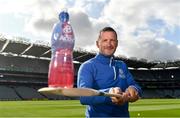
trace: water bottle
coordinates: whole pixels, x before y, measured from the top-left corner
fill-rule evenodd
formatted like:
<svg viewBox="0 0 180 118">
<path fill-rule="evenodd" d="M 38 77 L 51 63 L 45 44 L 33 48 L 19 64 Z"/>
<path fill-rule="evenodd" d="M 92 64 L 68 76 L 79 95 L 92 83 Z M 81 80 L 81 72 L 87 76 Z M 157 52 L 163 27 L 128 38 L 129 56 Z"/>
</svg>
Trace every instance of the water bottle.
<svg viewBox="0 0 180 118">
<path fill-rule="evenodd" d="M 59 15 L 59 22 L 54 25 L 51 40 L 51 53 L 52 51 L 51 60 L 49 65 L 48 82 L 48 86 L 51 87 L 57 87 L 68 88 L 72 88 L 74 84 L 74 74 L 73 55 L 73 50 L 75 41 L 74 36 L 73 30 L 69 22 L 69 15 L 67 11 L 62 11 Z"/>
</svg>

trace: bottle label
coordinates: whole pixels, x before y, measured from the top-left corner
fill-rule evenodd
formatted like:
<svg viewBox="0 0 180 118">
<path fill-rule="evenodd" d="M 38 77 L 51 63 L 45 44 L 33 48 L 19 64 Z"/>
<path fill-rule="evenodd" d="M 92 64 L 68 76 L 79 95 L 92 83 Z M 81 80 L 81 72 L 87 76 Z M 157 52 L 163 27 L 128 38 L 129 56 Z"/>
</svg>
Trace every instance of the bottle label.
<svg viewBox="0 0 180 118">
<path fill-rule="evenodd" d="M 71 25 L 66 22 L 62 24 L 60 23 L 56 24 L 54 28 L 53 34 L 51 38 L 51 48 L 53 53 L 59 49 L 59 48 L 63 49 L 61 48 L 65 49 L 69 49 L 73 50 L 75 41 L 74 36 L 73 30 L 71 26 Z"/>
<path fill-rule="evenodd" d="M 60 45 L 59 44 L 60 48 L 67 48 L 73 50 L 74 44 L 74 36 L 73 31 L 71 25 L 67 23 L 63 23 L 62 26 L 62 33 L 59 39 Z"/>
</svg>

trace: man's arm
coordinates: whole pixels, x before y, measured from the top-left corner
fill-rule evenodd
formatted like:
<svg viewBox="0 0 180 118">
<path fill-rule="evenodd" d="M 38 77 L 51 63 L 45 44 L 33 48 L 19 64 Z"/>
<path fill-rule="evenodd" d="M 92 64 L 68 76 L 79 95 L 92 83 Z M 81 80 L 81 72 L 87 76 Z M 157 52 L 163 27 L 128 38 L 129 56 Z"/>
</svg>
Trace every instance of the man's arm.
<svg viewBox="0 0 180 118">
<path fill-rule="evenodd" d="M 95 76 L 94 74 L 96 73 L 94 68 L 92 64 L 89 62 L 87 63 L 85 63 L 80 66 L 78 73 L 78 77 L 77 82 L 78 88 L 93 88 L 94 90 L 93 85 L 93 77 Z M 111 101 L 110 97 L 100 96 L 96 96 L 86 97 L 82 96 L 81 98 L 80 96 L 80 100 L 81 104 L 88 105 L 92 105 L 106 103 L 111 103 Z M 109 91 L 108 87 L 107 89 L 102 89 L 98 91 L 108 92 L 109 92 Z"/>
<path fill-rule="evenodd" d="M 128 69 L 125 63 L 123 62 L 118 62 L 120 63 L 116 63 L 118 64 L 118 68 L 121 67 L 125 76 L 124 80 L 125 79 L 126 79 L 127 85 L 127 89 L 124 91 L 122 91 L 117 87 L 111 88 L 113 89 L 109 92 L 111 93 L 115 93 L 115 94 L 120 92 L 121 91 L 122 97 L 123 98 L 111 97 L 113 103 L 118 104 L 116 105 L 121 105 L 125 103 L 126 102 L 134 102 L 138 100 L 141 96 L 142 95 L 142 91 L 140 87 L 136 82 Z"/>
<path fill-rule="evenodd" d="M 130 102 L 134 102 L 138 100 L 142 95 L 142 91 L 141 88 L 134 79 L 132 75 L 128 69 L 125 63 L 123 65 L 125 72 L 127 81 L 128 87 L 125 92 L 128 96 L 128 101 Z"/>
</svg>

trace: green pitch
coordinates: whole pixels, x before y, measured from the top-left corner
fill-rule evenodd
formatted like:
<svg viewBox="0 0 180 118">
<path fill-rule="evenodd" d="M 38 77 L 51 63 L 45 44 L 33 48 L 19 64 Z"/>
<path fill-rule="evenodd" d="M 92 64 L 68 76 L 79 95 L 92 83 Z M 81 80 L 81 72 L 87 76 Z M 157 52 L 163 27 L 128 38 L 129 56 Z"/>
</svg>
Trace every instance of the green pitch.
<svg viewBox="0 0 180 118">
<path fill-rule="evenodd" d="M 85 111 L 85 106 L 81 105 L 78 100 L 60 100 L 56 101 L 1 101 L 0 104 L 0 117 L 4 118 L 4 117 L 8 118 L 9 117 L 36 117 L 38 118 L 43 117 L 47 118 L 58 117 L 64 117 L 62 118 L 71 117 L 76 118 L 81 117 L 85 117 L 84 113 Z M 142 99 L 134 103 L 131 103 L 130 106 L 129 110 L 130 110 L 131 117 L 176 117 L 180 117 L 180 99 Z"/>
</svg>

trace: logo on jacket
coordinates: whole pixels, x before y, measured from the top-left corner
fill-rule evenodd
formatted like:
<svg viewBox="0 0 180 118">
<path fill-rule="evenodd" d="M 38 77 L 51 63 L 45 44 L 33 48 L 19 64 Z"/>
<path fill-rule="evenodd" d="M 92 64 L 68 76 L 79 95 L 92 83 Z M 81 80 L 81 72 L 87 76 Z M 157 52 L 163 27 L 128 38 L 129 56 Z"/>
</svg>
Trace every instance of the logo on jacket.
<svg viewBox="0 0 180 118">
<path fill-rule="evenodd" d="M 119 74 L 120 78 L 125 79 L 126 75 L 125 77 L 124 71 L 120 68 L 119 70 Z"/>
</svg>

